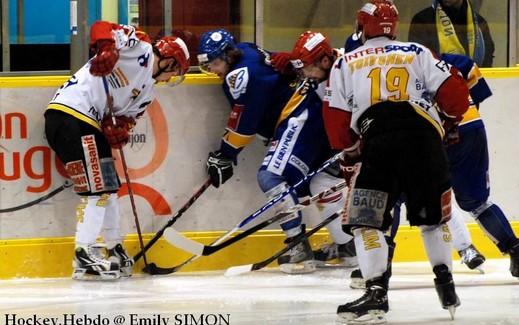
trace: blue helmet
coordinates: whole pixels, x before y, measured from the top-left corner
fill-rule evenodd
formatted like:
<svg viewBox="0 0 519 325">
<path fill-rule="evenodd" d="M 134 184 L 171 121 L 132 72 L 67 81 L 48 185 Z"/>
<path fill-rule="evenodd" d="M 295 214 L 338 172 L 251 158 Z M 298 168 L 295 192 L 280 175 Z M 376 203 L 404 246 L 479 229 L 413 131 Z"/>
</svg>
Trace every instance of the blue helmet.
<svg viewBox="0 0 519 325">
<path fill-rule="evenodd" d="M 216 58 L 220 57 L 224 53 L 226 49 L 233 48 L 236 46 L 235 39 L 227 30 L 223 29 L 216 29 L 204 33 L 201 37 L 198 50 L 198 55 L 197 57 L 200 64 L 208 63 Z"/>
</svg>

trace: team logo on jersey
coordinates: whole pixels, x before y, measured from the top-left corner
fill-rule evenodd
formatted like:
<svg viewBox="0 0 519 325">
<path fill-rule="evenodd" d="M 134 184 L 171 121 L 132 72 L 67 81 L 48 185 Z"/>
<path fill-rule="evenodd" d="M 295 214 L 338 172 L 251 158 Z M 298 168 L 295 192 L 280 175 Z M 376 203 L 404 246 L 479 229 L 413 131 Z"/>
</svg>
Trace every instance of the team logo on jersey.
<svg viewBox="0 0 519 325">
<path fill-rule="evenodd" d="M 138 57 L 138 61 L 139 65 L 146 68 L 148 65 L 149 59 L 150 57 L 149 52 Z"/>
<path fill-rule="evenodd" d="M 247 85 L 249 80 L 248 69 L 247 67 L 243 67 L 232 71 L 227 75 L 226 80 L 231 95 L 235 100 L 239 98 L 241 94 L 245 93 L 247 89 Z"/>
</svg>

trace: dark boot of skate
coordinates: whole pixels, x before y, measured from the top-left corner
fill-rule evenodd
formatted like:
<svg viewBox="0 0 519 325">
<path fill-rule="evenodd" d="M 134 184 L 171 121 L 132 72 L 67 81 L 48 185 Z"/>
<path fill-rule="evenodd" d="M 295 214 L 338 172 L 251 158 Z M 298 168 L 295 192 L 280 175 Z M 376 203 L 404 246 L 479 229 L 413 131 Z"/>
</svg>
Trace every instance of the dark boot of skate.
<svg viewBox="0 0 519 325">
<path fill-rule="evenodd" d="M 380 324 L 385 323 L 385 315 L 388 310 L 387 280 L 382 277 L 377 278 L 366 281 L 366 290 L 363 296 L 356 300 L 339 306 L 337 310 L 338 317 L 338 321 L 348 324 L 351 323 L 361 323 Z"/>
<path fill-rule="evenodd" d="M 443 309 L 449 310 L 452 319 L 454 319 L 455 308 L 460 305 L 460 301 L 456 293 L 454 283 L 451 272 L 449 271 L 447 266 L 443 264 L 438 265 L 434 266 L 433 271 L 436 276 L 434 280 L 435 286 L 437 292 Z"/>
</svg>

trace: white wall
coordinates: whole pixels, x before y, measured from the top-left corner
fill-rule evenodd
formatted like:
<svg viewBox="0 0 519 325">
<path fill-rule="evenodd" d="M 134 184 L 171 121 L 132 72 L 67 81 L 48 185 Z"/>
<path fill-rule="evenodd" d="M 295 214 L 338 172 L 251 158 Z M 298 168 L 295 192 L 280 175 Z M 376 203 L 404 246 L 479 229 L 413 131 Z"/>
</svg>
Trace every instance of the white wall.
<svg viewBox="0 0 519 325">
<path fill-rule="evenodd" d="M 146 176 L 132 177 L 132 182 L 137 185 L 147 185 L 162 195 L 173 212 L 177 211 L 191 195 L 205 180 L 205 162 L 208 152 L 217 148 L 229 110 L 219 85 L 196 86 L 190 85 L 181 85 L 174 88 L 158 87 L 158 96 L 161 108 L 154 107 L 153 114 L 147 114 L 139 122 L 135 131 L 137 139 L 146 136 L 146 142 L 126 146 L 124 150 L 132 176 L 135 169 L 140 173 L 158 158 L 157 152 L 165 154 L 165 160 L 157 162 L 153 173 Z M 29 193 L 27 187 L 42 187 L 43 181 L 33 177 L 44 172 L 43 156 L 40 151 L 31 156 L 31 150 L 46 144 L 43 134 L 43 112 L 48 101 L 54 92 L 55 88 L 0 88 L 0 209 L 16 206 L 38 198 L 64 183 L 64 178 L 56 172 L 54 161 L 48 166 L 52 168 L 51 183 L 45 191 L 37 193 Z M 516 109 L 518 99 L 519 79 L 491 79 L 490 83 L 495 96 L 483 103 L 481 109 L 486 122 L 490 145 L 491 165 L 492 199 L 503 207 L 510 219 L 519 220 L 519 201 L 516 194 L 519 187 L 519 172 L 516 161 L 519 157 L 515 128 L 519 123 L 519 113 Z M 178 230 L 189 231 L 228 230 L 263 204 L 266 199 L 256 184 L 256 171 L 261 162 L 266 149 L 260 141 L 256 141 L 241 153 L 234 177 L 219 190 L 211 188 L 181 217 L 177 224 Z M 71 190 L 67 189 L 48 201 L 16 212 L 0 214 L 0 239 L 73 236 L 75 229 L 75 208 L 78 198 Z M 156 216 L 147 201 L 137 195 L 136 200 L 141 226 L 145 232 L 155 231 L 166 221 L 168 216 Z M 9 139 L 6 117 L 14 112 L 21 112 L 27 119 L 28 137 L 21 139 L 18 119 L 15 123 Z M 134 223 L 129 200 L 126 196 L 121 199 L 124 230 L 134 233 Z M 20 177 L 9 181 L 2 175 L 13 175 L 13 158 L 20 155 Z M 157 151 L 154 135 L 157 130 L 166 133 L 157 135 L 169 141 L 166 147 Z M 157 119 L 156 128 L 152 126 L 151 119 Z M 311 209 L 312 224 L 316 221 Z"/>
</svg>

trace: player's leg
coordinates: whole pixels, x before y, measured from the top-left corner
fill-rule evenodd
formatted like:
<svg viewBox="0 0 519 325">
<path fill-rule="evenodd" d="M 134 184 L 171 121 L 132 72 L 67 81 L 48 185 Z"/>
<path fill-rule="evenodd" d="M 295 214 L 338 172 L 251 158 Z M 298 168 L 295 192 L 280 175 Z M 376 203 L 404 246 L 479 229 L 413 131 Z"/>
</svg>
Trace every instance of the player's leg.
<svg viewBox="0 0 519 325">
<path fill-rule="evenodd" d="M 477 249 L 473 244 L 466 224 L 463 218 L 463 211 L 453 201 L 451 213 L 451 218 L 447 223 L 447 224 L 452 235 L 452 243 L 453 247 L 458 253 L 461 259 L 461 262 L 471 269 L 478 269 L 482 272 L 481 266 L 484 262 L 485 258 Z"/>
<path fill-rule="evenodd" d="M 77 226 L 76 230 L 74 266 L 73 278 L 78 279 L 88 278 L 115 279 L 119 277 L 119 264 L 108 260 L 100 246 L 95 241 L 100 234 L 103 223 L 109 193 L 117 190 L 119 186 L 118 179 L 105 170 L 106 165 L 113 164 L 110 149 L 103 135 L 94 127 L 70 115 L 58 111 L 48 110 L 45 115 L 45 133 L 50 146 L 56 153 L 65 166 L 68 175 L 74 183 L 74 191 L 82 197 L 76 209 Z"/>
<path fill-rule="evenodd" d="M 438 133 L 431 127 L 421 130 L 410 131 L 406 146 L 402 148 L 402 156 L 408 156 L 412 159 L 405 159 L 401 165 L 400 173 L 404 174 L 407 212 L 410 225 L 420 226 L 423 241 L 431 266 L 436 277 L 434 282 L 442 307 L 450 312 L 452 318 L 456 307 L 460 305 L 452 277 L 451 235 L 449 231 L 449 227 L 445 224 L 451 216 L 451 202 L 452 194 L 447 159 Z"/>
<path fill-rule="evenodd" d="M 467 129 L 462 129 L 462 136 L 465 147 L 463 156 L 455 156 L 449 147 L 449 156 L 456 158 L 451 162 L 451 172 L 453 175 L 453 186 L 457 201 L 461 209 L 470 213 L 476 220 L 480 226 L 487 235 L 496 245 L 501 252 L 510 254 L 511 259 L 510 270 L 513 276 L 519 277 L 519 241 L 515 235 L 508 220 L 500 207 L 488 200 L 490 189 L 488 173 L 489 163 L 488 147 L 485 128 L 481 122 L 480 127 Z"/>
<path fill-rule="evenodd" d="M 343 266 L 352 267 L 358 265 L 357 261 L 354 242 L 352 236 L 345 233 L 342 229 L 341 219 L 337 218 L 327 226 L 332 242 L 324 245 L 314 252 L 314 258 L 318 266 L 323 266 L 326 262 L 338 259 Z M 314 176 L 310 182 L 310 191 L 312 195 L 319 193 L 339 183 L 342 179 L 339 167 L 335 166 Z M 320 200 L 317 205 L 322 221 L 343 208 L 345 204 L 345 194 L 341 191 L 333 194 Z"/>
<path fill-rule="evenodd" d="M 359 268 L 366 282 L 366 291 L 360 298 L 339 306 L 337 312 L 339 321 L 348 323 L 362 320 L 375 322 L 384 320 L 389 307 L 387 294 L 389 277 L 388 272 L 388 265 L 389 249 L 384 234 L 393 221 L 389 212 L 395 202 L 399 192 L 394 172 L 392 167 L 393 161 L 393 154 L 387 149 L 392 140 L 388 136 L 374 138 L 365 143 L 361 168 L 355 182 L 350 190 L 347 205 L 347 214 L 343 221 L 343 230 L 353 233 L 355 242 Z"/>
<path fill-rule="evenodd" d="M 109 196 L 106 207 L 103 228 L 103 235 L 108 251 L 109 260 L 118 263 L 120 266 L 121 275 L 126 277 L 131 276 L 134 263 L 133 258 L 128 255 L 123 245 L 123 237 L 120 228 L 120 212 L 117 194 L 114 193 Z"/>
</svg>

